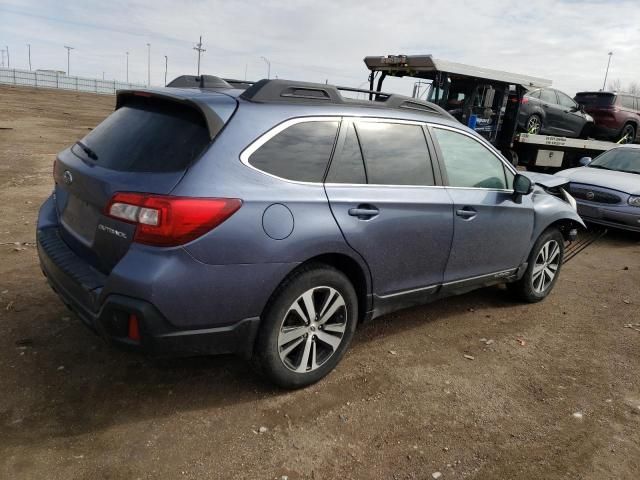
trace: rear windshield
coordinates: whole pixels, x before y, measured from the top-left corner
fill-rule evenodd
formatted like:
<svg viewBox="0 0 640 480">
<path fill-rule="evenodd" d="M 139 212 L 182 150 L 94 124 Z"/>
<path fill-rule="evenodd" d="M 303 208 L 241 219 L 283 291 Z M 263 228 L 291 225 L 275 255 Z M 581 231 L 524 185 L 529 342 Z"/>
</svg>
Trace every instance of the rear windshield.
<svg viewBox="0 0 640 480">
<path fill-rule="evenodd" d="M 72 152 L 84 157 L 88 156 L 84 145 L 90 150 L 96 164 L 105 168 L 121 171 L 140 172 L 171 172 L 185 170 L 192 161 L 200 155 L 210 142 L 209 132 L 204 118 L 197 110 L 172 102 L 147 99 L 135 99 L 117 110 L 108 117 L 81 141 L 83 146 L 75 145 Z"/>
<path fill-rule="evenodd" d="M 609 106 L 613 104 L 615 100 L 615 95 L 611 94 L 603 93 L 578 93 L 575 98 L 575 101 L 580 104 L 586 106 L 593 106 L 600 107 Z"/>
</svg>

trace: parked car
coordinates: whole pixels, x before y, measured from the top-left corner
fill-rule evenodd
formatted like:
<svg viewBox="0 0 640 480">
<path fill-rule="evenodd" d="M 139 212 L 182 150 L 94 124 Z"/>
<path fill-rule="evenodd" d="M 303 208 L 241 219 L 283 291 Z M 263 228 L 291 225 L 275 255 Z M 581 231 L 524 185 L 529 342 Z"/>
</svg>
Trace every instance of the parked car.
<svg viewBox="0 0 640 480">
<path fill-rule="evenodd" d="M 578 212 L 585 221 L 610 227 L 640 232 L 640 146 L 625 145 L 609 150 L 592 160 L 586 157 L 580 161 L 584 166 L 559 172 L 557 175 L 570 180 L 570 191 L 578 205 Z"/>
<path fill-rule="evenodd" d="M 118 92 L 116 111 L 78 143 L 58 154 L 54 169 L 55 190 L 41 207 L 37 228 L 37 246 L 43 271 L 57 294 L 87 325 L 116 344 L 157 354 L 239 353 L 252 358 L 269 379 L 286 388 L 300 387 L 318 381 L 337 365 L 351 341 L 357 324 L 394 310 L 497 283 L 506 283 L 525 302 L 539 302 L 550 293 L 560 273 L 565 243 L 583 223 L 556 176 L 537 177 L 537 184 L 518 172 L 490 144 L 435 105 L 402 96 L 377 94 L 378 102 L 342 98 L 336 86 L 264 79 L 245 91 L 229 88 L 169 88 Z"/>
<path fill-rule="evenodd" d="M 522 97 L 518 119 L 519 128 L 528 133 L 535 134 L 542 134 L 578 138 L 587 138 L 590 134 L 594 124 L 592 116 L 585 112 L 576 101 L 561 91 L 549 88 L 533 89 Z"/>
<path fill-rule="evenodd" d="M 640 98 L 630 94 L 606 92 L 581 92 L 576 94 L 575 99 L 594 119 L 595 125 L 593 131 L 593 137 L 601 139 L 618 141 L 622 143 L 632 143 L 636 141 L 640 124 Z"/>
</svg>

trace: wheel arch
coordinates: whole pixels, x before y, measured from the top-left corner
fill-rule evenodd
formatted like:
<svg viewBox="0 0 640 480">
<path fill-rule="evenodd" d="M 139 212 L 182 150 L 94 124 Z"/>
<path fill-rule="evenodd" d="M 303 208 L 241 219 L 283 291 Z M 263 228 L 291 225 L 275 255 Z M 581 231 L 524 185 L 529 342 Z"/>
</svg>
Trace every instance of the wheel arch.
<svg viewBox="0 0 640 480">
<path fill-rule="evenodd" d="M 581 228 L 586 230 L 586 227 L 582 220 L 578 221 L 574 218 L 562 217 L 552 221 L 543 228 L 537 232 L 536 240 L 546 231 L 553 228 L 558 229 L 566 240 L 572 240 L 572 237 L 570 233 L 571 230 Z"/>
<path fill-rule="evenodd" d="M 362 321 L 367 320 L 372 309 L 372 286 L 371 275 L 367 265 L 362 261 L 344 253 L 331 252 L 314 255 L 299 264 L 285 275 L 271 293 L 264 309 L 267 309 L 270 303 L 272 302 L 280 287 L 287 279 L 300 270 L 308 267 L 309 265 L 316 264 L 326 265 L 334 268 L 346 275 L 356 291 L 358 302 L 359 313 L 358 324 Z"/>
</svg>

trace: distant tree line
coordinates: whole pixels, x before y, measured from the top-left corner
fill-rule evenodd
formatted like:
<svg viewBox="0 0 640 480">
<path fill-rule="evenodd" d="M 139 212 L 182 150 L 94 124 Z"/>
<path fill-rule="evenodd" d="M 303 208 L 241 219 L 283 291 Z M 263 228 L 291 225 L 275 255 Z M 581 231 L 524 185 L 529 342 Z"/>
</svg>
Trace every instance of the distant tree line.
<svg viewBox="0 0 640 480">
<path fill-rule="evenodd" d="M 617 79 L 610 82 L 609 87 L 610 91 L 618 92 L 622 92 L 629 93 L 635 95 L 640 95 L 640 83 L 636 82 L 630 82 L 626 88 L 622 88 L 622 83 L 620 79 Z"/>
</svg>

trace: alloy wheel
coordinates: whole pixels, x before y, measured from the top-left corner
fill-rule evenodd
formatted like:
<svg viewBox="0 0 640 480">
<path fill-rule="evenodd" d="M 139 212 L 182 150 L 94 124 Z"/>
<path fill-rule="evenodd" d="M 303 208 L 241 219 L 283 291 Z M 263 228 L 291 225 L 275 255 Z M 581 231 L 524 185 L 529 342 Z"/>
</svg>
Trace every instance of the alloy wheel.
<svg viewBox="0 0 640 480">
<path fill-rule="evenodd" d="M 527 123 L 527 133 L 533 134 L 537 134 L 540 132 L 541 126 L 541 122 L 539 118 L 534 115 L 529 118 L 529 119 Z"/>
<path fill-rule="evenodd" d="M 338 349 L 346 332 L 348 313 L 344 298 L 336 289 L 326 286 L 319 286 L 308 290 L 298 297 L 289 308 L 283 319 L 278 336 L 278 353 L 283 364 L 289 369 L 298 373 L 307 373 L 321 367 Z"/>
<path fill-rule="evenodd" d="M 561 250 L 557 240 L 549 240 L 540 250 L 536 258 L 532 274 L 532 283 L 533 289 L 536 293 L 541 294 L 551 285 L 557 273 L 560 263 L 560 254 Z"/>
<path fill-rule="evenodd" d="M 629 143 L 633 143 L 634 138 L 635 134 L 635 130 L 633 126 L 628 124 L 623 129 L 621 137 L 620 143 L 625 144 Z"/>
</svg>

